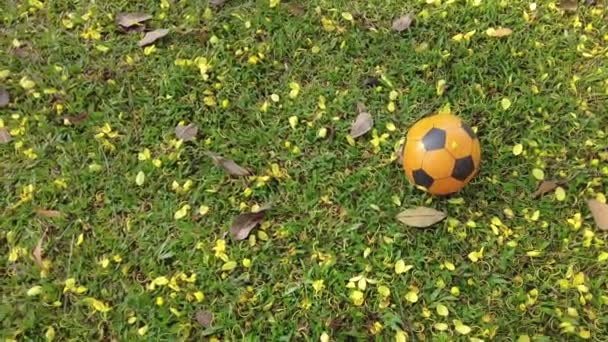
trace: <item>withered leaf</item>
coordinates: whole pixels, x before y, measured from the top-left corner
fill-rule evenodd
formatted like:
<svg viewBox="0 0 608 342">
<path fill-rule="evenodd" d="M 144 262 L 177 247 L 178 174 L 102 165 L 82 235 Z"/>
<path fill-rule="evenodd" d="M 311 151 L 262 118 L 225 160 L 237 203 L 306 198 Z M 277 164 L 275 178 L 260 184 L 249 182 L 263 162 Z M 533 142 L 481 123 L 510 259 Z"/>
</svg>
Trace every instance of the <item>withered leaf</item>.
<svg viewBox="0 0 608 342">
<path fill-rule="evenodd" d="M 213 320 L 213 315 L 211 312 L 204 310 L 198 310 L 196 313 L 196 320 L 199 324 L 205 328 L 209 328 L 212 326 Z"/>
<path fill-rule="evenodd" d="M 195 138 L 198 132 L 198 130 L 197 126 L 192 123 L 189 124 L 185 126 L 181 125 L 177 125 L 175 129 L 175 133 L 177 138 L 182 140 L 185 141 L 191 141 L 195 140 Z"/>
<path fill-rule="evenodd" d="M 35 209 L 35 213 L 39 216 L 50 218 L 57 218 L 61 217 L 61 212 L 56 210 L 50 210 L 38 208 L 39 209 Z"/>
<path fill-rule="evenodd" d="M 403 165 L 403 159 L 404 145 L 406 144 L 402 143 L 401 143 L 398 149 L 397 154 L 397 161 L 399 165 Z"/>
<path fill-rule="evenodd" d="M 295 2 L 291 2 L 286 4 L 288 12 L 294 16 L 302 16 L 306 13 L 305 8 L 301 3 Z"/>
<path fill-rule="evenodd" d="M 0 128 L 0 144 L 5 144 L 10 142 L 11 140 L 12 142 L 12 138 L 8 130 L 4 127 Z"/>
<path fill-rule="evenodd" d="M 10 102 L 10 96 L 7 90 L 3 88 L 0 88 L 0 108 L 7 106 Z"/>
<path fill-rule="evenodd" d="M 42 258 L 42 245 L 44 240 L 46 236 L 47 231 L 45 230 L 42 235 L 40 239 L 38 241 L 35 247 L 32 252 L 32 255 L 37 265 L 42 269 L 44 268 L 44 264 Z"/>
<path fill-rule="evenodd" d="M 226 0 L 210 0 L 210 5 L 217 8 L 221 7 L 228 1 Z"/>
<path fill-rule="evenodd" d="M 559 184 L 558 182 L 551 180 L 546 180 L 541 183 L 540 184 L 537 189 L 532 195 L 533 199 L 541 196 L 554 190 Z"/>
<path fill-rule="evenodd" d="M 559 8 L 567 12 L 574 12 L 577 10 L 578 4 L 578 0 L 560 0 L 559 4 Z"/>
<path fill-rule="evenodd" d="M 156 29 L 158 30 L 151 31 L 146 33 L 144 37 L 138 43 L 139 46 L 142 47 L 149 45 L 153 43 L 167 35 L 169 33 L 169 29 Z"/>
<path fill-rule="evenodd" d="M 233 176 L 243 177 L 249 175 L 250 173 L 248 170 L 235 163 L 233 160 L 227 159 L 217 154 L 210 152 L 205 153 L 213 160 L 216 165 L 220 166 L 229 174 Z"/>
<path fill-rule="evenodd" d="M 368 113 L 366 108 L 363 103 L 359 102 L 357 105 L 357 109 L 359 113 L 356 119 L 352 124 L 350 134 L 353 138 L 357 138 L 365 134 L 370 131 L 373 127 L 374 122 L 372 116 Z"/>
<path fill-rule="evenodd" d="M 599 201 L 595 199 L 591 199 L 587 201 L 589 209 L 591 212 L 596 225 L 599 229 L 604 231 L 608 231 L 608 205 Z"/>
<path fill-rule="evenodd" d="M 63 124 L 68 125 L 77 125 L 82 123 L 88 119 L 88 113 L 86 112 L 82 112 L 77 115 L 67 115 L 60 117 L 61 120 Z"/>
<path fill-rule="evenodd" d="M 414 14 L 410 12 L 411 13 L 409 13 L 398 18 L 393 21 L 391 29 L 397 32 L 401 32 L 408 29 L 411 25 L 414 19 Z"/>
<path fill-rule="evenodd" d="M 420 228 L 423 228 L 431 226 L 445 219 L 447 215 L 445 213 L 432 208 L 426 207 L 417 207 L 415 208 L 407 209 L 403 211 L 397 215 L 397 219 L 401 222 L 409 226 Z"/>
<path fill-rule="evenodd" d="M 243 240 L 247 238 L 252 229 L 262 222 L 265 216 L 266 211 L 272 206 L 266 205 L 256 212 L 252 213 L 246 213 L 238 215 L 233 222 L 231 227 L 230 232 L 232 236 L 235 240 Z"/>
<path fill-rule="evenodd" d="M 151 15 L 144 13 L 125 13 L 121 12 L 116 15 L 115 21 L 117 25 L 125 29 L 131 28 L 132 26 L 139 25 L 146 21 L 150 20 L 152 17 Z"/>
</svg>

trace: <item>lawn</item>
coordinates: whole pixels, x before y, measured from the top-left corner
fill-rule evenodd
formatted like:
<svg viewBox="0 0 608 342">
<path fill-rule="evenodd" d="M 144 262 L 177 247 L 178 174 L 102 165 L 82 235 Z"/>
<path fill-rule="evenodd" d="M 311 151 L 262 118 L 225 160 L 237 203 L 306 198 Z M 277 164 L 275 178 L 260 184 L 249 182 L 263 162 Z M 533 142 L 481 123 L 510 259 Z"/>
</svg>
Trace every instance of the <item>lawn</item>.
<svg viewBox="0 0 608 342">
<path fill-rule="evenodd" d="M 608 12 L 603 1 L 558 1 L 434 0 L 398 1 L 378 0 L 240 1 L 74 1 L 2 1 L 0 33 L 0 337 L 7 341 L 256 340 L 531 341 L 608 340 L 608 236 L 587 205 L 589 199 L 602 209 L 608 186 Z M 439 197 L 410 185 L 399 162 L 399 150 L 409 127 L 422 118 L 439 112 L 456 114 L 471 126 L 481 141 L 481 170 L 471 183 L 455 195 Z M 432 207 L 448 217 L 428 228 L 409 227 L 396 218 L 401 211 L 420 206 Z M 373 129 L 356 139 L 349 135 L 362 103 L 373 118 Z M 152 38 L 138 46 L 145 32 L 159 29 Z M 543 194 L 534 193 L 544 180 Z"/>
</svg>

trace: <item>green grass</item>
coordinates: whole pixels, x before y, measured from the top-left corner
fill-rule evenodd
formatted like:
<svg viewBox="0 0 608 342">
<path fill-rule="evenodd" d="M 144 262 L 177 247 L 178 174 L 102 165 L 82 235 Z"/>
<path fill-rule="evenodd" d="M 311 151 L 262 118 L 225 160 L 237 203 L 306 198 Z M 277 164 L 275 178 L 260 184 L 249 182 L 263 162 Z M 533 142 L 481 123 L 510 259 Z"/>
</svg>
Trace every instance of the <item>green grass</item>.
<svg viewBox="0 0 608 342">
<path fill-rule="evenodd" d="M 164 10 L 159 2 L 97 1 L 46 1 L 36 10 L 36 1 L 4 1 L 0 33 L 0 83 L 11 93 L 11 105 L 0 109 L 0 122 L 10 131 L 14 141 L 0 146 L 0 293 L 0 337 L 9 340 L 41 340 L 54 333 L 56 340 L 272 340 L 317 340 L 325 332 L 332 340 L 365 339 L 390 340 L 403 333 L 411 340 L 449 341 L 453 340 L 548 341 L 576 340 L 588 334 L 594 341 L 608 340 L 608 276 L 597 256 L 607 251 L 605 234 L 595 228 L 584 200 L 605 195 L 608 182 L 608 53 L 606 8 L 580 5 L 576 13 L 562 13 L 553 1 L 538 1 L 533 11 L 529 2 L 492 0 L 429 4 L 424 1 L 305 1 L 303 14 L 291 14 L 286 3 L 272 9 L 267 1 L 229 1 L 218 10 L 196 1 L 174 1 Z M 477 130 L 482 146 L 482 172 L 462 192 L 447 198 L 431 196 L 409 185 L 394 157 L 400 141 L 413 123 L 446 105 Z M 141 11 L 154 15 L 147 27 L 172 29 L 149 56 L 136 44 L 142 35 L 118 33 L 112 17 L 120 11 Z M 267 201 L 275 205 L 249 240 L 235 241 L 226 235 L 235 216 Z M 402 209 L 423 204 L 448 212 L 449 218 L 432 229 L 411 229 L 394 219 Z M 378 135 L 390 135 L 375 151 L 371 132 L 351 145 L 346 139 L 359 102 L 364 102 L 373 116 Z M 256 176 L 270 175 L 274 163 L 283 173 L 259 184 L 259 178 L 231 178 L 204 155 L 211 150 L 251 169 Z M 552 193 L 536 200 L 530 196 L 539 182 L 531 175 L 534 168 L 543 169 L 547 179 L 567 180 L 565 201 L 558 201 Z M 353 304 L 349 279 L 359 275 L 378 281 L 365 287 L 363 306 Z M 199 126 L 198 140 L 178 145 L 173 128 L 181 121 Z M 393 19 L 411 10 L 418 16 L 410 30 L 400 33 L 389 30 Z M 204 57 L 212 64 L 205 81 L 196 66 L 177 66 L 175 60 Z M 222 271 L 223 262 L 212 249 L 224 237 L 227 257 L 239 264 L 232 271 Z M 41 253 L 47 265 L 42 273 L 31 253 L 46 230 Z M 79 125 L 65 126 L 57 118 L 86 112 L 90 116 Z M 213 326 L 204 328 L 194 318 L 199 309 L 214 313 Z M 485 29 L 501 26 L 512 28 L 513 35 L 502 38 L 488 37 Z M 87 289 L 83 294 L 63 290 L 68 277 Z M 60 210 L 62 218 L 49 218 L 35 214 L 36 209 Z M 173 214 L 186 203 L 193 208 L 185 218 L 176 221 Z M 393 266 L 400 258 L 413 269 L 397 275 Z M 191 190 L 176 194 L 171 184 L 189 181 Z M 162 276 L 177 283 L 148 288 L 152 281 Z M 100 40 L 82 38 L 82 32 L 98 27 Z M 455 42 L 451 37 L 476 30 L 470 41 Z M 107 124 L 118 137 L 95 137 Z M 467 336 L 457 331 L 454 319 L 472 328 Z M 289 98 L 291 81 L 302 87 L 296 99 Z M 399 92 L 392 114 L 387 108 L 392 90 Z M 443 78 L 449 89 L 438 97 L 436 83 Z M 364 86 L 366 77 L 382 78 L 378 87 Z M 19 84 L 24 76 L 36 82 L 28 91 Z M 321 18 L 329 18 L 338 29 L 327 32 Z M 483 257 L 475 263 L 467 255 L 483 248 Z M 579 228 L 568 222 L 579 212 L 583 221 Z M 448 307 L 449 317 L 437 314 L 439 304 Z M 134 180 L 141 170 L 146 182 L 139 187 Z M 291 115 L 300 118 L 295 130 L 288 124 Z M 211 208 L 206 216 L 197 215 L 201 204 Z M 29 184 L 35 189 L 30 197 L 20 195 Z M 391 290 L 386 299 L 377 291 L 381 285 Z M 523 143 L 523 154 L 514 156 L 512 148 Z M 255 65 L 248 62 L 257 52 L 264 54 Z M 507 110 L 500 107 L 503 97 L 513 102 Z M 352 13 L 354 22 L 345 21 L 342 12 Z M 205 105 L 207 95 L 215 99 L 216 106 Z M 147 147 L 150 160 L 137 158 Z M 329 131 L 324 139 L 316 134 L 322 127 Z M 413 291 L 419 298 L 414 304 L 407 300 Z M 325 97 L 325 110 L 318 108 L 319 97 Z M 199 303 L 194 294 L 199 291 L 205 296 Z M 71 16 L 72 29 L 63 21 Z M 27 296 L 32 287 L 40 293 Z"/>
</svg>

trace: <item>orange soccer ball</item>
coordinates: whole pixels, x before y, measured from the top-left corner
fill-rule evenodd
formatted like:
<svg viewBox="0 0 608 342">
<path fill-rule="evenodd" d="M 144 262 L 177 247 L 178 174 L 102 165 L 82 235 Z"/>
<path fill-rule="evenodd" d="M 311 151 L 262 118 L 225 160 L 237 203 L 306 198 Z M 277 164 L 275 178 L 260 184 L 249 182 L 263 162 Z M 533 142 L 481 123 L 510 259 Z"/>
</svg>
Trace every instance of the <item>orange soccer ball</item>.
<svg viewBox="0 0 608 342">
<path fill-rule="evenodd" d="M 423 119 L 414 124 L 408 132 L 403 150 L 403 166 L 407 177 L 410 182 L 432 194 L 439 195 L 446 195 L 454 193 L 460 190 L 471 181 L 478 171 L 480 166 L 480 145 L 479 140 L 471 128 L 458 117 L 450 114 L 438 114 Z"/>
</svg>

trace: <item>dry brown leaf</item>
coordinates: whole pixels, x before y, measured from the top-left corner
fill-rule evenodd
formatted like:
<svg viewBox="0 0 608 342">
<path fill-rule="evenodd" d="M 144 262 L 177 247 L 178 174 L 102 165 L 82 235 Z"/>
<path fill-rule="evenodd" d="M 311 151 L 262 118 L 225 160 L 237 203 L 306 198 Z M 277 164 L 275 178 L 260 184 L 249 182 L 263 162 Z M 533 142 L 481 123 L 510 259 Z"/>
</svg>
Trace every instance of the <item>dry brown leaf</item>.
<svg viewBox="0 0 608 342">
<path fill-rule="evenodd" d="M 146 33 L 144 37 L 138 43 L 139 46 L 142 47 L 152 44 L 165 36 L 169 33 L 169 29 L 156 29 L 158 30 L 151 31 Z"/>
<path fill-rule="evenodd" d="M 42 269 L 45 269 L 44 264 L 42 258 L 42 245 L 44 240 L 46 236 L 47 231 L 45 230 L 42 235 L 40 239 L 38 241 L 35 247 L 32 252 L 32 255 L 37 265 Z"/>
<path fill-rule="evenodd" d="M 12 138 L 9 132 L 5 127 L 1 127 L 0 130 L 0 144 L 5 144 L 10 142 L 11 140 L 12 142 Z"/>
<path fill-rule="evenodd" d="M 40 216 L 50 218 L 58 218 L 62 215 L 60 211 L 54 210 L 49 210 L 38 208 L 39 209 L 35 209 L 35 213 Z"/>
<path fill-rule="evenodd" d="M 198 132 L 198 130 L 197 126 L 192 123 L 189 124 L 185 126 L 181 125 L 177 125 L 175 129 L 175 133 L 177 138 L 183 140 L 184 142 L 188 141 L 192 141 L 196 139 L 195 138 Z"/>
<path fill-rule="evenodd" d="M 86 112 L 81 112 L 80 114 L 76 115 L 67 115 L 60 117 L 61 120 L 63 124 L 68 125 L 77 125 L 82 123 L 88 119 L 88 113 Z"/>
<path fill-rule="evenodd" d="M 221 7 L 228 1 L 226 0 L 210 0 L 210 5 L 217 8 Z"/>
<path fill-rule="evenodd" d="M 118 13 L 116 16 L 115 21 L 117 25 L 124 29 L 129 29 L 136 25 L 142 27 L 141 24 L 151 19 L 153 16 L 145 13 Z"/>
<path fill-rule="evenodd" d="M 0 88 L 0 108 L 7 106 L 10 102 L 10 96 L 7 90 L 3 88 Z"/>
<path fill-rule="evenodd" d="M 534 199 L 554 190 L 559 184 L 558 182 L 551 180 L 546 180 L 541 183 L 540 184 L 537 189 L 532 195 Z"/>
<path fill-rule="evenodd" d="M 589 199 L 587 203 L 597 227 L 601 230 L 608 231 L 608 205 L 599 201 L 595 199 Z"/>
<path fill-rule="evenodd" d="M 409 29 L 414 19 L 414 14 L 410 12 L 410 13 L 407 14 L 400 17 L 393 21 L 391 28 L 393 30 L 399 32 Z"/>
<path fill-rule="evenodd" d="M 250 173 L 248 170 L 235 163 L 233 160 L 227 159 L 221 156 L 211 152 L 205 152 L 213 160 L 216 165 L 220 166 L 229 174 L 233 176 L 243 177 L 249 175 Z"/>
<path fill-rule="evenodd" d="M 205 310 L 198 310 L 196 313 L 196 320 L 199 324 L 205 328 L 209 328 L 212 326 L 213 320 L 213 313 L 210 312 Z"/>
<path fill-rule="evenodd" d="M 236 240 L 243 240 L 247 238 L 252 229 L 262 222 L 265 216 L 266 211 L 272 207 L 270 205 L 266 205 L 254 213 L 246 213 L 238 215 L 232 224 L 230 231 L 232 237 Z"/>
<path fill-rule="evenodd" d="M 559 3 L 559 8 L 567 12 L 575 12 L 577 9 L 578 5 L 578 1 L 576 0 L 561 0 Z"/>
<path fill-rule="evenodd" d="M 415 208 L 407 209 L 403 211 L 397 215 L 397 219 L 406 225 L 419 228 L 423 228 L 431 226 L 441 221 L 447 217 L 445 213 L 432 208 L 426 207 L 417 207 Z"/>
<path fill-rule="evenodd" d="M 397 161 L 399 165 L 403 165 L 403 159 L 404 145 L 406 144 L 402 143 L 401 143 L 398 149 L 397 154 Z"/>
<path fill-rule="evenodd" d="M 359 102 L 357 105 L 357 110 L 359 113 L 356 119 L 352 124 L 350 134 L 353 138 L 357 138 L 365 134 L 370 131 L 373 127 L 374 122 L 372 116 L 368 113 L 366 108 L 363 103 Z"/>
<path fill-rule="evenodd" d="M 286 4 L 287 8 L 288 11 L 294 16 L 302 16 L 304 15 L 306 11 L 304 6 L 301 4 L 297 2 L 291 2 Z"/>
</svg>

